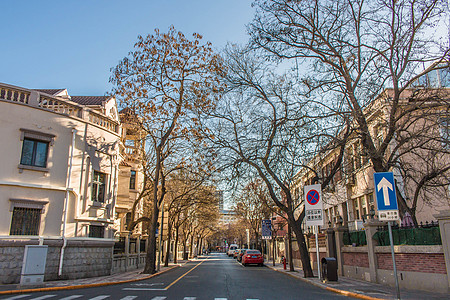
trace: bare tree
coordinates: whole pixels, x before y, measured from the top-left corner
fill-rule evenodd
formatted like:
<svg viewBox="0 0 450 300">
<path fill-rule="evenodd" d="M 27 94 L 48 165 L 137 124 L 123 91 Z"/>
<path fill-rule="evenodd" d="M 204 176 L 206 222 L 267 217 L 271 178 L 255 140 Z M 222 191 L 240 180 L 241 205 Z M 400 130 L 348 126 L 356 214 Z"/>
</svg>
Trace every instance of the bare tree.
<svg viewBox="0 0 450 300">
<path fill-rule="evenodd" d="M 146 150 L 151 153 L 150 157 L 154 167 L 151 172 L 152 196 L 152 214 L 150 219 L 149 244 L 144 273 L 156 273 L 156 239 L 155 234 L 160 207 L 166 193 L 164 170 L 164 165 L 172 164 L 176 165 L 183 162 L 170 160 L 180 140 L 201 139 L 198 135 L 199 113 L 213 108 L 216 94 L 221 88 L 217 75 L 221 69 L 221 63 L 218 56 L 214 54 L 209 43 L 202 45 L 200 43 L 202 37 L 198 34 L 194 34 L 192 40 L 187 39 L 183 34 L 171 27 L 167 33 L 161 33 L 155 29 L 155 34 L 144 37 L 139 36 L 134 50 L 115 67 L 110 80 L 114 85 L 113 92 L 123 106 L 127 107 L 139 117 L 141 130 L 145 131 L 147 139 Z"/>
<path fill-rule="evenodd" d="M 313 276 L 310 260 L 301 226 L 304 218 L 304 212 L 301 199 L 292 197 L 290 186 L 295 175 L 301 167 L 307 167 L 308 156 L 321 145 L 340 147 L 339 155 L 336 159 L 336 165 L 325 182 L 330 180 L 342 160 L 346 138 L 350 130 L 348 126 L 344 134 L 339 134 L 340 129 L 346 119 L 340 117 L 335 108 L 316 103 L 319 110 L 306 111 L 304 98 L 298 96 L 293 88 L 293 83 L 288 76 L 277 76 L 270 71 L 273 67 L 258 58 L 258 53 L 235 47 L 231 47 L 225 50 L 227 73 L 224 79 L 228 88 L 226 95 L 212 115 L 215 124 L 214 139 L 210 141 L 217 147 L 224 171 L 238 182 L 255 175 L 259 177 L 266 186 L 269 195 L 274 204 L 285 214 L 289 223 L 297 238 L 304 273 L 307 278 Z M 322 119 L 331 116 L 335 118 L 335 122 L 330 122 L 325 129 Z"/>
<path fill-rule="evenodd" d="M 444 95 L 434 88 L 417 94 L 412 84 L 434 69 L 448 68 L 446 61 L 449 51 L 447 40 L 439 39 L 437 27 L 445 10 L 446 1 L 437 0 L 414 1 L 410 0 L 380 0 L 374 1 L 352 0 L 326 0 L 300 1 L 258 0 L 254 2 L 258 12 L 249 27 L 252 45 L 265 50 L 272 58 L 296 62 L 299 80 L 303 83 L 302 91 L 313 99 L 319 97 L 328 103 L 350 113 L 352 127 L 375 171 L 384 172 L 400 166 L 406 161 L 401 158 L 421 144 L 424 151 L 433 143 L 429 138 L 412 146 L 405 132 L 411 133 L 411 128 L 417 129 L 421 118 L 417 118 L 417 114 L 427 118 L 430 113 L 434 115 L 435 126 L 439 126 L 438 122 L 442 113 L 448 119 L 448 94 Z M 422 172 L 412 194 L 419 195 L 421 189 L 438 181 L 442 184 L 448 176 L 448 165 L 435 165 L 418 170 L 416 165 L 410 179 Z M 375 98 L 384 96 L 379 112 L 378 120 L 384 129 L 381 136 L 372 129 Z M 398 191 L 400 208 L 414 216 L 416 204 L 410 202 Z M 433 67 L 423 71 L 423 65 L 432 62 L 438 62 Z M 442 147 L 434 149 L 442 154 Z"/>
</svg>

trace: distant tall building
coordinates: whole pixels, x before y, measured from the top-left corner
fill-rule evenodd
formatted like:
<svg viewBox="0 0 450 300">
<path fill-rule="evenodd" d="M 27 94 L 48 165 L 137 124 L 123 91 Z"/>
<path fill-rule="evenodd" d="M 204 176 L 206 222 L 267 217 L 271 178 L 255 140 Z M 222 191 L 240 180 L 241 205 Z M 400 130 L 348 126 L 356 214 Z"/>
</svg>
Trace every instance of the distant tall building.
<svg viewBox="0 0 450 300">
<path fill-rule="evenodd" d="M 218 206 L 219 212 L 222 212 L 224 209 L 224 202 L 223 191 L 216 191 L 216 196 L 217 196 L 219 200 L 218 202 Z"/>
</svg>

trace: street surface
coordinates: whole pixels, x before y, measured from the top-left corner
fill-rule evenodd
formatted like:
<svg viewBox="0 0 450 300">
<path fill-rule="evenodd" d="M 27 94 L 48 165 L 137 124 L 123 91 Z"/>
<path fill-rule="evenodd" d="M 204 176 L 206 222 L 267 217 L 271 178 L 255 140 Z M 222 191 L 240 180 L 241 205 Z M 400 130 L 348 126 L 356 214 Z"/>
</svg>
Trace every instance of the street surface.
<svg viewBox="0 0 450 300">
<path fill-rule="evenodd" d="M 74 299 L 89 299 L 93 300 L 112 299 L 130 300 L 134 299 L 169 300 L 235 300 L 240 300 L 309 299 L 335 299 L 344 297 L 272 270 L 266 267 L 250 266 L 244 267 L 234 259 L 222 254 L 212 254 L 206 258 L 190 262 L 180 267 L 150 279 L 129 283 L 93 288 L 33 293 L 10 295 L 0 297 L 0 299 L 20 299 L 24 300 L 59 299 L 69 300 Z"/>
</svg>

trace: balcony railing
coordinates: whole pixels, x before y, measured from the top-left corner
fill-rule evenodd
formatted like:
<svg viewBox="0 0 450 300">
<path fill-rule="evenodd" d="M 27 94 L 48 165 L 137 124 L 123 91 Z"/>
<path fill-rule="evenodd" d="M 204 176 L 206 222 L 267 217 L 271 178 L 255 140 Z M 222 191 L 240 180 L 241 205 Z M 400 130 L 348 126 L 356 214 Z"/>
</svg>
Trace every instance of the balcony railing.
<svg viewBox="0 0 450 300">
<path fill-rule="evenodd" d="M 119 131 L 119 126 L 118 122 L 92 110 L 86 108 L 82 106 L 66 100 L 41 94 L 33 91 L 25 90 L 15 87 L 7 85 L 0 85 L 0 100 L 4 100 L 19 103 L 52 111 L 58 113 L 82 119 L 86 119 L 90 122 L 108 130 L 118 133 Z M 84 110 L 87 113 L 83 113 Z"/>
<path fill-rule="evenodd" d="M 23 91 L 6 87 L 0 86 L 0 99 L 8 100 L 14 102 L 18 102 L 26 104 L 28 104 L 30 95 L 30 92 L 26 91 Z"/>
<path fill-rule="evenodd" d="M 41 95 L 38 101 L 38 106 L 42 108 L 48 109 L 52 111 L 80 118 L 82 117 L 82 107 L 77 106 L 69 103 L 62 100 L 46 97 Z"/>
<path fill-rule="evenodd" d="M 89 111 L 89 121 L 95 124 L 105 128 L 111 131 L 118 132 L 118 123 L 100 114 L 93 111 Z"/>
</svg>

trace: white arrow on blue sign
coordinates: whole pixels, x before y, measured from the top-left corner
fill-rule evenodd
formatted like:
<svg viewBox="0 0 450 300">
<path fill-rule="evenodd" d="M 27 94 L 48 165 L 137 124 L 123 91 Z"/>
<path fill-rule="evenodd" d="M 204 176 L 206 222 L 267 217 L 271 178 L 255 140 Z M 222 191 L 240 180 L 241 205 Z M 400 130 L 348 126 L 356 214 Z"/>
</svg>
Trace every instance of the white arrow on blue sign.
<svg viewBox="0 0 450 300">
<path fill-rule="evenodd" d="M 380 221 L 381 220 L 386 220 L 386 221 L 398 219 L 398 207 L 395 189 L 395 185 L 394 176 L 392 172 L 382 172 L 378 173 L 374 173 L 374 184 L 377 206 Z"/>
<path fill-rule="evenodd" d="M 392 172 L 383 172 L 379 173 L 374 173 L 374 180 L 377 203 L 378 210 L 396 210 L 398 209 L 396 196 L 395 189 L 394 177 Z"/>
</svg>

